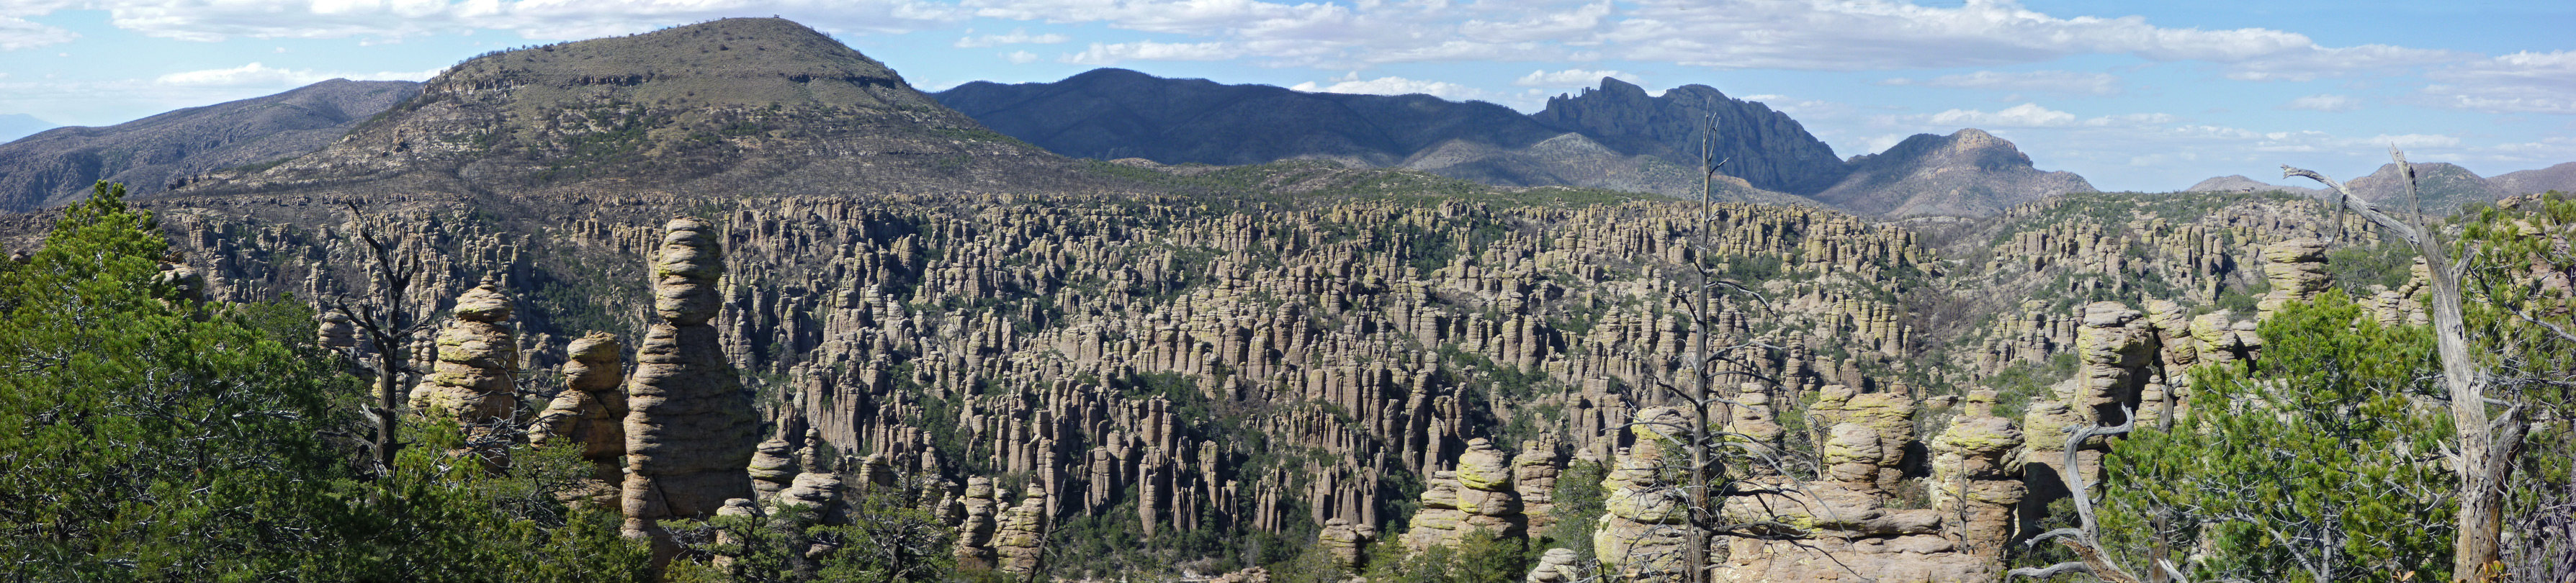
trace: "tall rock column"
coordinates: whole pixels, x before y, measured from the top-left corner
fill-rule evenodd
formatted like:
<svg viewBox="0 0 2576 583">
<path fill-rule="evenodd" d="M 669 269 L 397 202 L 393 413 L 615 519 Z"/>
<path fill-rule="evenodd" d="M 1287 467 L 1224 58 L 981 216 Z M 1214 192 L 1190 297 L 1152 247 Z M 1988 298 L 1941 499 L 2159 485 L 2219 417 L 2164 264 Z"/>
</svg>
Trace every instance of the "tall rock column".
<svg viewBox="0 0 2576 583">
<path fill-rule="evenodd" d="M 998 571 L 1023 575 L 1038 572 L 1045 546 L 1044 539 L 1048 530 L 1046 510 L 1048 495 L 1043 486 L 1031 484 L 1018 504 L 1004 510 L 997 525 L 992 545 L 999 558 Z"/>
<path fill-rule="evenodd" d="M 2020 477 L 2010 472 L 2008 456 L 2023 443 L 2023 434 L 2011 420 L 1991 415 L 1997 392 L 1990 389 L 1977 389 L 1969 393 L 1963 414 L 1930 444 L 1934 452 L 1932 494 L 1934 505 L 1944 519 L 1943 533 L 1965 551 L 1990 558 L 2000 558 L 2016 527 L 2013 512 L 2028 490 Z"/>
<path fill-rule="evenodd" d="M 630 412 L 624 421 L 628 463 L 621 499 L 629 536 L 652 536 L 660 549 L 670 542 L 654 521 L 668 517 L 689 518 L 713 515 L 728 499 L 752 497 L 751 479 L 745 470 L 760 439 L 760 419 L 725 354 L 715 327 L 707 323 L 718 313 L 722 300 L 716 285 L 724 270 L 720 245 L 712 224 L 685 216 L 669 222 L 654 264 L 656 309 L 661 320 L 650 324 L 636 357 L 639 364 L 628 386 Z"/>
<path fill-rule="evenodd" d="M 460 295 L 452 312 L 454 319 L 438 332 L 435 368 L 414 396 L 414 408 L 431 417 L 452 416 L 464 430 L 469 449 L 489 463 L 504 466 L 515 423 L 507 419 L 517 411 L 514 378 L 518 356 L 516 334 L 507 322 L 513 312 L 510 300 L 492 284 L 487 282 Z"/>
<path fill-rule="evenodd" d="M 622 347 L 613 334 L 594 332 L 569 344 L 567 362 L 560 368 L 567 385 L 539 416 L 529 431 L 531 443 L 541 447 L 552 446 L 562 442 L 580 444 L 583 458 L 593 464 L 596 487 L 613 492 L 623 480 L 619 460 L 625 453 L 626 443 L 623 422 L 629 411 L 622 386 L 623 374 L 620 361 Z"/>
</svg>

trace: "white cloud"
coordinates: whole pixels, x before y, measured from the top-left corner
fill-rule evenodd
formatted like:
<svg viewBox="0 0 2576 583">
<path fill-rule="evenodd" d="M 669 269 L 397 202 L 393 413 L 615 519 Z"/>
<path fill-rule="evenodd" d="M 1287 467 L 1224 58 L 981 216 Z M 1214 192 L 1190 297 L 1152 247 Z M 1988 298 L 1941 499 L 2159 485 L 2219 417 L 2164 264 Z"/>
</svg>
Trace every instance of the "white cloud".
<svg viewBox="0 0 2576 583">
<path fill-rule="evenodd" d="M 382 72 L 362 74 L 319 72 L 308 69 L 285 69 L 269 67 L 257 61 L 240 67 L 191 71 L 160 75 L 154 82 L 161 85 L 197 87 L 256 87 L 265 86 L 286 87 L 299 86 L 336 78 L 359 80 L 402 80 L 419 81 L 433 77 L 442 70 L 411 72 Z"/>
<path fill-rule="evenodd" d="M 1130 43 L 1092 43 L 1084 52 L 1061 55 L 1059 62 L 1097 66 L 1106 66 L 1129 60 L 1166 61 L 1209 61 L 1229 59 L 1244 55 L 1242 49 L 1226 43 L 1165 43 L 1149 41 Z"/>
<path fill-rule="evenodd" d="M 38 23 L 15 17 L 0 16 L 0 51 L 13 51 L 69 42 L 80 36 L 68 30 Z"/>
<path fill-rule="evenodd" d="M 962 48 L 980 48 L 1011 44 L 1055 44 L 1070 41 L 1070 37 L 1061 34 L 1049 33 L 1030 36 L 1024 29 L 1015 29 L 1009 33 L 1001 35 L 986 35 L 979 37 L 962 37 L 953 45 Z"/>
<path fill-rule="evenodd" d="M 2017 91 L 2029 91 L 2070 94 L 2114 95 L 2121 92 L 2121 78 L 2107 73 L 2080 73 L 2068 71 L 2046 70 L 2048 71 L 2012 72 L 1980 71 L 1971 74 L 1942 76 L 1927 80 L 1917 80 L 1906 78 L 1892 78 L 1881 82 L 1887 85 L 1916 85 L 1933 87 Z"/>
<path fill-rule="evenodd" d="M 1486 91 L 1453 83 L 1411 79 L 1392 76 L 1363 80 L 1354 72 L 1341 78 L 1331 79 L 1334 83 L 1328 86 L 1313 82 L 1304 82 L 1289 88 L 1293 90 L 1307 92 L 1386 95 L 1426 94 L 1451 100 L 1483 99 L 1488 95 Z"/>
<path fill-rule="evenodd" d="M 921 30 L 964 19 L 970 14 L 954 6 L 930 0 L 726 0 L 704 1 L 662 0 L 463 0 L 323 0 L 306 3 L 241 2 L 170 2 L 154 0 L 103 0 L 86 6 L 107 11 L 112 25 L 151 36 L 196 41 L 214 41 L 237 37 L 272 38 L 328 38 L 373 37 L 389 40 L 429 34 L 460 33 L 478 29 L 509 30 L 531 39 L 567 40 L 626 34 L 731 16 L 774 13 L 829 32 L 900 33 Z M 39 8 L 38 15 L 56 8 Z"/>
<path fill-rule="evenodd" d="M 2494 113 L 2576 113 L 2576 49 L 2550 52 L 2520 52 L 2462 64 L 2429 72 L 2426 77 L 2438 82 L 2423 89 L 2418 100 L 2434 106 Z"/>
<path fill-rule="evenodd" d="M 1567 69 L 1560 71 L 1550 72 L 1542 70 L 1535 71 L 1514 81 L 1513 85 L 1525 87 L 1549 87 L 1590 86 L 1599 82 L 1603 77 L 1625 78 L 1630 81 L 1634 81 L 1631 75 L 1617 70 L 1603 70 Z"/>
<path fill-rule="evenodd" d="M 1980 110 L 1950 109 L 1925 118 L 1929 123 L 1941 125 L 1961 125 L 1975 127 L 2050 127 L 2074 125 L 2079 122 L 2077 116 L 2067 112 L 2051 110 L 2034 103 L 2025 103 L 1990 114 Z"/>
<path fill-rule="evenodd" d="M 1037 61 L 1039 56 L 1033 53 L 1023 50 L 1016 51 L 1003 55 L 1005 59 L 1014 64 L 1025 64 Z"/>
<path fill-rule="evenodd" d="M 2358 109 L 2362 100 L 2348 95 L 2334 94 L 2320 94 L 2301 97 L 2292 100 L 2283 107 L 2293 109 L 2327 112 L 2340 112 Z"/>
</svg>

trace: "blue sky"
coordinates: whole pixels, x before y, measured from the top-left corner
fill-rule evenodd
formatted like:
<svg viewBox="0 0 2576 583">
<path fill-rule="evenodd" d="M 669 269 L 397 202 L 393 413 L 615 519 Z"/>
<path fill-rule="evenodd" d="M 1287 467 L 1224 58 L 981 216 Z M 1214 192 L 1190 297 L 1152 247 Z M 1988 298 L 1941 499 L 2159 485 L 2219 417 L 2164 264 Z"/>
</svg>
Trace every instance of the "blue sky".
<svg viewBox="0 0 2576 583">
<path fill-rule="evenodd" d="M 1579 91 L 1609 74 L 1656 90 L 1699 83 L 1788 112 L 1845 156 L 1876 152 L 1910 134 L 1978 127 L 2014 141 L 2043 169 L 2076 171 L 2106 190 L 2174 190 L 2215 175 L 2242 174 L 2279 183 L 2277 166 L 2286 162 L 2349 178 L 2375 169 L 2392 143 L 2418 161 L 2450 161 L 2488 176 L 2576 159 L 2576 1 L 2231 1 L 1741 0 L 1737 1 L 1375 0 L 1324 2 L 1245 0 L 503 0 L 131 1 L 0 0 L 0 114 L 26 114 L 64 125 L 108 125 L 178 108 L 262 95 L 333 77 L 422 80 L 465 58 L 495 49 L 642 31 L 729 16 L 786 16 L 832 34 L 931 91 L 970 81 L 1050 81 L 1100 66 L 1116 66 L 1161 75 L 1353 93 L 1427 93 L 1536 111 L 1548 96 Z"/>
</svg>

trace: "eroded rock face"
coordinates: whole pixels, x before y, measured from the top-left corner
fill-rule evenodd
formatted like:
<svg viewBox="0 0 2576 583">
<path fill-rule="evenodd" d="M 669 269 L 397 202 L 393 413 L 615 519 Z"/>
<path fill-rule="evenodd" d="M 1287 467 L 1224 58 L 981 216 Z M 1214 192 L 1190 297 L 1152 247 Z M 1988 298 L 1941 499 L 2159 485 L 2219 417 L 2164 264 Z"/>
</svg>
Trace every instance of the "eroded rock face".
<svg viewBox="0 0 2576 583">
<path fill-rule="evenodd" d="M 470 448 L 494 464 L 505 464 L 506 450 L 515 433 L 512 419 L 518 403 L 513 384 L 519 356 L 515 331 L 508 323 L 513 311 L 510 300 L 493 284 L 485 283 L 458 296 L 452 320 L 438 331 L 435 369 L 413 393 L 414 409 L 431 418 L 452 418 L 463 428 Z"/>
<path fill-rule="evenodd" d="M 593 478 L 602 486 L 613 491 L 622 480 L 619 458 L 625 454 L 624 420 L 629 412 L 623 385 L 623 373 L 620 360 L 623 347 L 612 334 L 594 332 L 571 342 L 562 372 L 567 385 L 548 405 L 528 431 L 531 444 L 547 447 L 569 442 L 582 448 L 582 457 L 596 466 Z"/>
<path fill-rule="evenodd" d="M 1996 393 L 1988 388 L 1970 392 L 1962 415 L 1930 445 L 1935 454 L 1931 484 L 1935 508 L 1940 516 L 1952 518 L 1943 525 L 1942 534 L 1965 551 L 1993 559 L 2001 556 L 2015 529 L 2014 512 L 2028 490 L 2011 465 L 2010 455 L 2022 444 L 2023 434 L 2012 421 L 1991 415 Z"/>
<path fill-rule="evenodd" d="M 976 476 L 968 479 L 963 493 L 960 497 L 961 508 L 955 552 L 959 568 L 990 569 L 995 567 L 998 554 L 993 547 L 996 543 L 998 511 L 994 485 L 989 477 Z"/>
<path fill-rule="evenodd" d="M 2267 319 L 2283 305 L 2294 301 L 2307 301 L 2331 285 L 2331 277 L 2325 270 L 2327 244 L 2323 240 L 2312 238 L 2300 238 L 2281 241 L 2266 248 L 2262 254 L 2264 274 L 2273 289 L 2257 303 L 2263 319 Z"/>
<path fill-rule="evenodd" d="M 1356 573 L 1363 567 L 1362 560 L 1365 556 L 1365 547 L 1376 539 L 1377 532 L 1374 527 L 1364 524 L 1355 525 L 1343 519 L 1335 518 L 1329 520 L 1319 533 L 1317 544 L 1321 545 L 1336 566 L 1346 573 Z"/>
<path fill-rule="evenodd" d="M 1005 510 L 996 528 L 992 545 L 999 559 L 998 570 L 1006 573 L 1025 574 L 1038 572 L 1045 545 L 1044 537 L 1047 529 L 1048 517 L 1046 510 L 1048 495 L 1043 487 L 1032 484 L 1018 504 Z"/>
<path fill-rule="evenodd" d="M 1673 487 L 1666 474 L 1681 475 L 1682 466 L 1687 465 L 1687 458 L 1668 461 L 1665 437 L 1677 427 L 1687 427 L 1688 417 L 1674 407 L 1652 407 L 1639 410 L 1631 420 L 1630 432 L 1635 436 L 1634 445 L 1618 453 L 1601 486 L 1606 490 L 1605 510 L 1594 531 L 1595 556 L 1601 561 L 1605 577 L 1615 572 L 1622 581 L 1673 581 L 1684 575 L 1684 552 L 1688 547 L 1688 501 L 1681 490 Z"/>
<path fill-rule="evenodd" d="M 707 324 L 721 306 L 716 285 L 725 268 L 713 225 L 699 219 L 685 217 L 669 221 L 654 263 L 656 307 L 662 321 L 651 323 L 637 354 L 638 366 L 628 385 L 629 413 L 624 422 L 628 462 L 622 497 L 629 535 L 658 534 L 654 521 L 664 518 L 708 516 L 730 499 L 755 495 L 746 469 L 759 441 L 760 419 L 726 355 L 716 327 Z"/>
</svg>

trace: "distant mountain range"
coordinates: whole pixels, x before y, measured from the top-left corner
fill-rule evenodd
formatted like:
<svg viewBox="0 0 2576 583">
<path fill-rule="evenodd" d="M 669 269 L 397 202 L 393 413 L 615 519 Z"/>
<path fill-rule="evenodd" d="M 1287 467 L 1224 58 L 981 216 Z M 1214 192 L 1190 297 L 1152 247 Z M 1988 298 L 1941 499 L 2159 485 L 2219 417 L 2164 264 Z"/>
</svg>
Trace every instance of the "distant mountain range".
<svg viewBox="0 0 2576 583">
<path fill-rule="evenodd" d="M 0 146 L 0 210 L 11 211 L 53 206 L 77 200 L 98 180 L 118 181 L 138 196 L 162 192 L 176 178 L 210 170 L 273 161 L 314 151 L 344 136 L 357 124 L 419 93 L 419 83 L 403 81 L 354 81 L 334 79 L 273 95 L 178 110 L 108 127 L 57 127 Z"/>
<path fill-rule="evenodd" d="M 2563 163 L 2545 168 L 2517 171 L 2487 178 L 2454 164 L 2437 162 L 2416 162 L 2417 194 L 2424 211 L 2448 214 L 2467 204 L 2547 191 L 2576 192 L 2576 162 Z M 2346 186 L 2359 196 L 2385 206 L 2402 205 L 2408 195 L 2394 164 L 2384 164 L 2371 174 L 2357 178 L 2345 177 Z M 2193 185 L 2186 191 L 2260 191 L 2277 190 L 2323 197 L 2331 194 L 2322 184 L 2313 187 L 2276 185 L 2239 175 L 2209 178 Z"/>
<path fill-rule="evenodd" d="M 27 114 L 0 114 L 0 143 L 11 141 L 48 129 L 60 126 Z"/>
<path fill-rule="evenodd" d="M 1705 85 L 1686 85 L 1653 96 L 1635 84 L 1605 77 L 1599 88 L 1551 98 L 1544 109 L 1528 116 L 1485 102 L 1453 102 L 1426 95 L 1383 96 L 1300 92 L 1266 85 L 1225 85 L 1198 79 L 1166 79 L 1121 69 L 1098 69 L 1052 83 L 968 83 L 933 96 L 994 129 L 1064 155 L 1105 159 L 1142 158 L 1165 164 L 1249 164 L 1285 159 L 1322 158 L 1375 167 L 1401 167 L 1504 186 L 1568 185 L 1696 197 L 1703 125 L 1713 121 L 1718 129 L 1714 156 L 1722 160 L 1721 196 L 1758 202 L 1831 205 L 1870 215 L 1987 214 L 2039 197 L 2094 189 L 2071 173 L 2038 171 L 2011 143 L 1974 129 L 1950 136 L 1918 135 L 1885 153 L 1843 160 L 1793 118 L 1757 102 L 1734 99 Z"/>
</svg>

